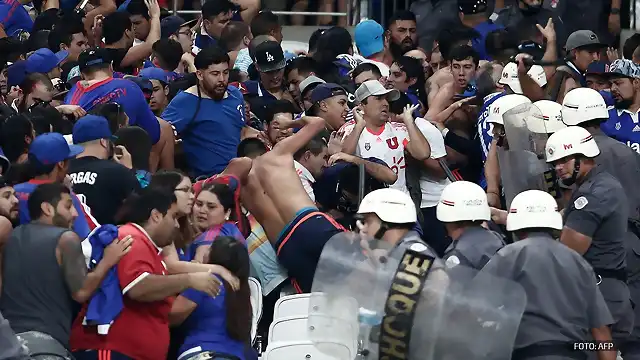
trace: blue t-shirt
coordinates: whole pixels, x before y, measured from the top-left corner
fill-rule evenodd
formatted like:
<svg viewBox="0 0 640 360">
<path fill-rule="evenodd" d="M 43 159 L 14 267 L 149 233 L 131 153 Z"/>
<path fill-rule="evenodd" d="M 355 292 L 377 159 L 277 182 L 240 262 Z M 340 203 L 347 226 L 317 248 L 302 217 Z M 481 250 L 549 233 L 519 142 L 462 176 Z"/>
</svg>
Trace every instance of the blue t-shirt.
<svg viewBox="0 0 640 360">
<path fill-rule="evenodd" d="M 79 105 L 86 111 L 90 111 L 94 107 L 100 104 L 109 103 L 117 103 L 121 105 L 129 118 L 129 125 L 135 125 L 144 129 L 149 135 L 153 144 L 157 143 L 160 137 L 160 126 L 157 119 L 149 107 L 141 90 L 135 83 L 126 79 L 109 78 L 89 86 L 83 85 L 84 81 L 78 81 L 65 97 L 64 104 Z"/>
<path fill-rule="evenodd" d="M 625 144 L 638 153 L 640 153 L 640 130 L 639 113 L 632 113 L 626 110 L 619 110 L 615 108 L 611 108 L 609 111 L 609 120 L 601 124 L 602 131 L 607 135 Z"/>
<path fill-rule="evenodd" d="M 161 117 L 173 125 L 181 138 L 188 165 L 194 176 L 219 174 L 236 155 L 242 129 L 245 125 L 244 100 L 240 90 L 230 85 L 227 90 L 228 96 L 220 101 L 204 98 L 200 99 L 200 107 L 198 113 L 194 115 L 197 108 L 198 96 L 185 91 L 178 94 L 168 105 Z"/>
<path fill-rule="evenodd" d="M 197 248 L 201 246 L 206 246 L 211 245 L 218 236 L 229 236 L 233 237 L 246 245 L 246 240 L 236 225 L 231 222 L 227 222 L 221 225 L 212 227 L 198 236 L 193 242 L 188 245 L 185 254 L 185 261 L 190 261 L 194 260 Z"/>
<path fill-rule="evenodd" d="M 20 225 L 29 223 L 31 220 L 27 205 L 28 199 L 31 193 L 35 190 L 37 186 L 46 182 L 34 180 L 30 180 L 29 182 L 18 184 L 13 187 L 19 200 L 19 221 Z M 72 202 L 78 214 L 72 226 L 73 231 L 78 235 L 80 239 L 86 239 L 92 230 L 85 216 L 83 207 L 78 198 L 75 194 L 72 194 Z"/>
<path fill-rule="evenodd" d="M 490 20 L 479 24 L 473 28 L 480 34 L 480 37 L 472 40 L 472 46 L 478 53 L 480 57 L 480 60 L 485 60 L 492 61 L 491 57 L 486 52 L 485 42 L 487 35 L 493 31 L 504 28 L 500 25 L 496 24 Z"/>
<path fill-rule="evenodd" d="M 9 37 L 14 36 L 20 31 L 31 32 L 34 23 L 26 10 L 18 0 L 0 0 L 0 23 L 3 25 L 5 32 Z"/>
<path fill-rule="evenodd" d="M 185 321 L 182 326 L 186 331 L 185 339 L 178 353 L 181 354 L 191 349 L 199 347 L 201 351 L 213 351 L 235 356 L 242 360 L 246 359 L 245 354 L 246 344 L 240 341 L 235 340 L 229 337 L 227 333 L 227 326 L 226 321 L 227 311 L 225 301 L 226 291 L 223 285 L 221 286 L 219 295 L 215 298 L 210 296 L 205 293 L 192 289 L 188 289 L 180 295 L 195 303 L 197 306 Z"/>
<path fill-rule="evenodd" d="M 488 95 L 484 100 L 484 103 L 479 113 L 477 124 L 478 134 L 482 150 L 482 157 L 483 163 L 486 161 L 491 143 L 493 139 L 493 124 L 485 122 L 487 117 L 488 117 L 489 113 L 488 109 L 491 104 L 498 99 L 506 95 L 506 92 L 499 92 Z M 479 184 L 481 187 L 486 188 L 486 181 L 483 170 L 481 173 Z"/>
</svg>

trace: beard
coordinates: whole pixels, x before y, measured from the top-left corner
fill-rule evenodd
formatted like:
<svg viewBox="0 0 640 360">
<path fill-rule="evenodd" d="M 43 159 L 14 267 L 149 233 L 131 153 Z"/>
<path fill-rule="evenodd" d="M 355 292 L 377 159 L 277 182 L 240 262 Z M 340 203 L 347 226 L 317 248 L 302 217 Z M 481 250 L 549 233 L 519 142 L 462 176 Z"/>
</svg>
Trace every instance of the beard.
<svg viewBox="0 0 640 360">
<path fill-rule="evenodd" d="M 52 222 L 53 225 L 58 227 L 67 228 L 71 228 L 72 222 L 71 222 L 66 219 L 61 215 L 56 212 L 53 217 Z"/>
<path fill-rule="evenodd" d="M 394 58 L 398 58 L 404 55 L 408 51 L 416 49 L 416 48 L 415 44 L 406 42 L 403 42 L 399 44 L 391 41 L 389 43 L 389 48 Z"/>
<path fill-rule="evenodd" d="M 217 84 L 213 84 L 215 85 L 210 84 L 205 81 L 201 81 L 200 84 L 201 87 L 203 92 L 212 99 L 216 101 L 219 101 L 223 99 L 227 88 L 226 83 L 224 87 L 222 87 Z"/>
<path fill-rule="evenodd" d="M 623 109 L 628 109 L 633 103 L 633 99 L 619 99 L 621 100 L 615 99 L 615 103 L 614 105 L 616 109 L 625 110 Z"/>
</svg>

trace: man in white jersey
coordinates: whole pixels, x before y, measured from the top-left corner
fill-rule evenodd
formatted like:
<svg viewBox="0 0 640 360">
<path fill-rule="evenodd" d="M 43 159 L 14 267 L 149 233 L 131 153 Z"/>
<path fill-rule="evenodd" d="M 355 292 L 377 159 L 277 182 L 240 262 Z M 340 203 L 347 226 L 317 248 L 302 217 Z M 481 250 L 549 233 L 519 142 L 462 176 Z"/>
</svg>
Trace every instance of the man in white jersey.
<svg viewBox="0 0 640 360">
<path fill-rule="evenodd" d="M 372 157 L 382 159 L 398 176 L 397 180 L 391 187 L 408 193 L 405 176 L 405 151 L 415 159 L 421 161 L 429 158 L 431 152 L 429 144 L 415 124 L 412 113 L 416 108 L 408 106 L 402 116 L 403 123 L 389 123 L 389 102 L 397 100 L 401 94 L 396 89 L 386 89 L 378 80 L 370 80 L 361 84 L 356 91 L 355 96 L 358 106 L 354 111 L 354 120 L 346 123 L 338 131 L 338 138 L 343 141 L 342 151 L 349 154 L 355 154 L 363 158 L 368 158 Z"/>
</svg>

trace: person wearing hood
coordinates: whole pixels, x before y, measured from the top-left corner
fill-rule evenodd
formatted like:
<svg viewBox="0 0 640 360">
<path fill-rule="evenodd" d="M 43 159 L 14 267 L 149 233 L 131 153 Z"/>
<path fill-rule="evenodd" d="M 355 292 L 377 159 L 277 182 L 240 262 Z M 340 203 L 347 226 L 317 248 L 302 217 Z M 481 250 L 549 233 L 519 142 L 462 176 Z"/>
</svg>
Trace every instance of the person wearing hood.
<svg viewBox="0 0 640 360">
<path fill-rule="evenodd" d="M 495 23 L 508 29 L 518 27 L 518 25 L 527 20 L 532 21 L 544 27 L 550 18 L 552 19 L 557 36 L 557 44 L 564 44 L 567 36 L 564 24 L 561 18 L 553 12 L 543 7 L 543 0 L 517 0 L 516 4 L 506 7 L 491 15 L 490 19 Z"/>
</svg>

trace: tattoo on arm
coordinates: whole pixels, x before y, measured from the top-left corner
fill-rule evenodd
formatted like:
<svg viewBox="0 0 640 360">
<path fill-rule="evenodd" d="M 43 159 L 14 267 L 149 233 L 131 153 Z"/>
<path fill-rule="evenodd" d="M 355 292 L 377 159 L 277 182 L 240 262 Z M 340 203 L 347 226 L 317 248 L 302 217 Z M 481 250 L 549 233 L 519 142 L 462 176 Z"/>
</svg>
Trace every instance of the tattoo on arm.
<svg viewBox="0 0 640 360">
<path fill-rule="evenodd" d="M 59 242 L 59 248 L 61 256 L 61 265 L 66 282 L 72 294 L 73 294 L 80 290 L 82 287 L 87 274 L 87 270 L 81 244 L 81 243 L 74 233 L 71 237 L 67 234 L 63 234 Z"/>
</svg>

